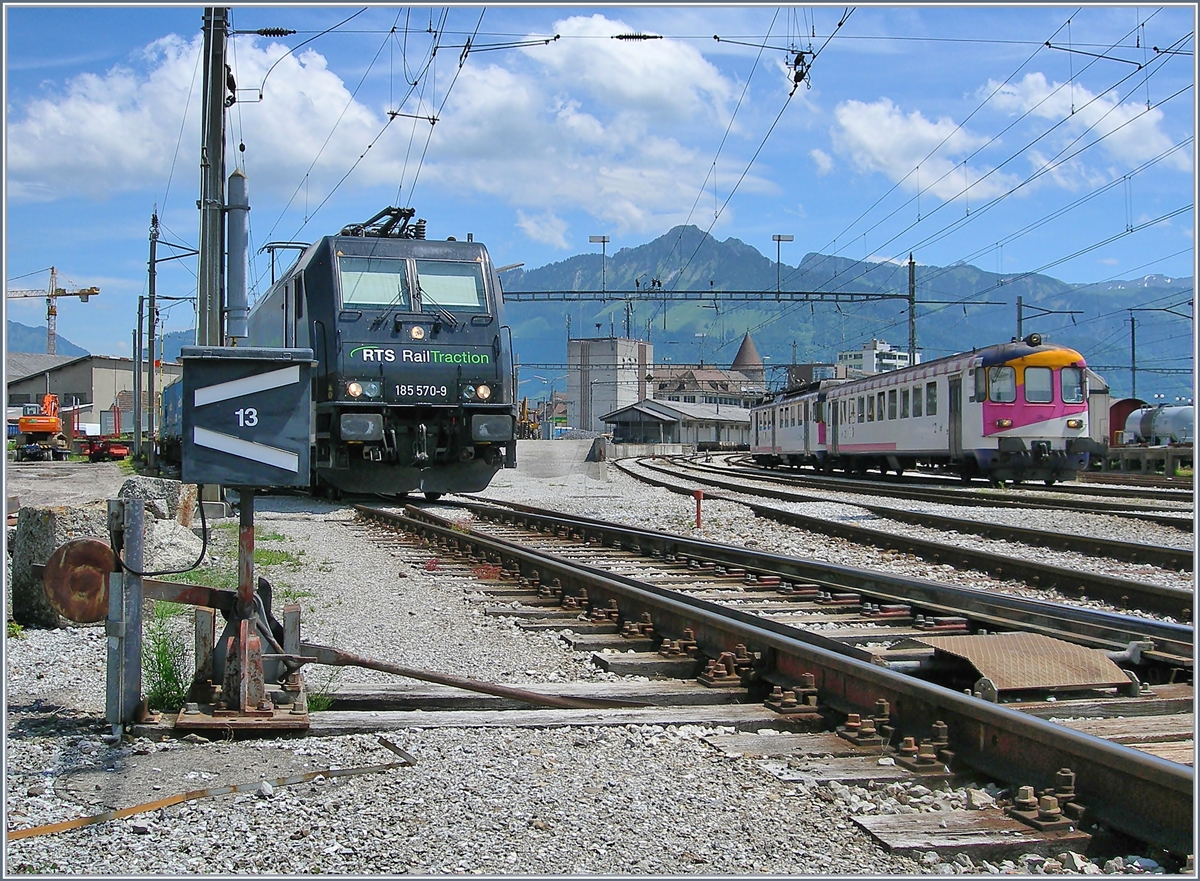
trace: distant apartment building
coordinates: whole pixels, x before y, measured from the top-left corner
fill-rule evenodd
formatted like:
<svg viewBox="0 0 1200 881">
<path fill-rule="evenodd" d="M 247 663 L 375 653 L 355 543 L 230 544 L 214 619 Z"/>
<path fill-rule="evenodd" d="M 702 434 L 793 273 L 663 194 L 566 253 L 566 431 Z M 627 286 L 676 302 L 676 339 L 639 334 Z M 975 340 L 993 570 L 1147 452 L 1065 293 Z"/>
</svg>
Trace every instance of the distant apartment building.
<svg viewBox="0 0 1200 881">
<path fill-rule="evenodd" d="M 653 367 L 653 346 L 648 342 L 616 337 L 568 340 L 567 401 L 567 419 L 569 427 L 601 433 L 607 430 L 603 416 L 649 396 L 650 375 Z"/>
<path fill-rule="evenodd" d="M 838 366 L 867 375 L 891 371 L 910 366 L 910 362 L 908 352 L 894 349 L 885 341 L 872 339 L 859 350 L 842 351 L 837 354 Z M 921 363 L 920 353 L 917 353 L 913 364 Z"/>
</svg>

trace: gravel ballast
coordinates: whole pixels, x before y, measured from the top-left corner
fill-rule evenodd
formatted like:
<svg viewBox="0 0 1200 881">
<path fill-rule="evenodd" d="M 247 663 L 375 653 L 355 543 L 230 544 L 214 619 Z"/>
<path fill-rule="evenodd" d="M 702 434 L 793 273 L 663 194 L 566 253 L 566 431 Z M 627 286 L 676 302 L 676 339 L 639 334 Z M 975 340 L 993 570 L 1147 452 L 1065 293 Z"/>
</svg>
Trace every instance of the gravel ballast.
<svg viewBox="0 0 1200 881">
<path fill-rule="evenodd" d="M 844 787 L 819 793 L 771 776 L 752 757 L 725 754 L 706 740 L 733 729 L 696 725 L 556 728 L 422 728 L 417 713 L 411 727 L 383 735 L 416 758 L 417 765 L 357 776 L 335 777 L 192 801 L 85 828 L 6 843 L 7 872 L 58 874 L 550 874 L 941 874 L 1039 871 L 1042 857 L 991 864 L 889 855 L 851 821 L 851 815 L 920 803 L 891 791 Z M 263 781 L 305 772 L 391 762 L 397 759 L 370 734 L 229 741 L 109 739 L 103 721 L 106 636 L 100 625 L 29 631 L 6 641 L 6 820 L 11 829 L 82 817 L 206 787 Z M 281 561 L 260 570 L 274 585 L 276 600 L 301 603 L 304 639 L 395 663 L 536 689 L 538 683 L 612 680 L 566 646 L 555 632 L 525 632 L 509 620 L 486 617 L 470 583 L 439 572 L 430 552 L 378 543 L 349 507 L 284 495 L 256 500 L 257 543 Z M 694 502 L 638 484 L 604 463 L 582 463 L 586 445 L 563 443 L 529 447 L 517 472 L 503 471 L 483 495 L 693 535 Z M 856 565 L 856 553 L 882 568 L 879 553 L 749 519 L 741 505 L 705 501 L 703 537 Z M 319 667 L 306 675 L 312 691 L 353 683 L 408 683 L 380 672 L 346 668 L 331 676 Z M 214 528 L 217 564 L 229 569 L 237 556 L 235 518 Z M 929 810 L 963 805 L 973 798 L 965 789 L 932 794 Z M 1119 865 L 1091 866 L 1090 871 L 1155 871 L 1128 858 Z M 168 622 L 191 642 L 190 615 Z M 462 510 L 438 504 L 433 510 L 465 520 Z M 943 568 L 929 565 L 926 577 L 950 580 Z M 926 567 L 903 557 L 896 565 Z"/>
</svg>

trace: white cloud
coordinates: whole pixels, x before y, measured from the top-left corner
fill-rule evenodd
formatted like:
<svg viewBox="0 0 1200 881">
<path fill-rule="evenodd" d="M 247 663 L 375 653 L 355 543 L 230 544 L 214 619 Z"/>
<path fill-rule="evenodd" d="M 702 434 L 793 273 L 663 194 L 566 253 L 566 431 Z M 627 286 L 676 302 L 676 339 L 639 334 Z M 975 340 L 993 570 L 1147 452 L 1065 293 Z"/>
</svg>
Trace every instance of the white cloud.
<svg viewBox="0 0 1200 881">
<path fill-rule="evenodd" d="M 570 247 L 565 235 L 569 225 L 562 219 L 556 216 L 551 210 L 536 216 L 529 216 L 518 208 L 517 212 L 517 225 L 531 240 L 547 244 L 559 248 L 565 249 Z"/>
<path fill-rule="evenodd" d="M 946 117 L 933 121 L 926 119 L 918 110 L 905 114 L 890 100 L 886 98 L 870 103 L 853 100 L 840 103 L 834 111 L 837 124 L 831 133 L 835 148 L 850 159 L 860 170 L 882 173 L 914 193 L 918 188 L 945 201 L 961 197 L 964 188 L 969 185 L 969 198 L 981 200 L 1002 194 L 1018 182 L 1014 177 L 992 172 L 984 166 L 968 163 L 965 168 L 958 157 L 965 157 L 986 143 L 985 137 L 971 133 Z"/>
<path fill-rule="evenodd" d="M 810 155 L 817 167 L 818 174 L 823 175 L 827 174 L 833 169 L 833 160 L 827 153 L 817 147 L 810 151 Z"/>
<path fill-rule="evenodd" d="M 981 94 L 1000 90 L 992 100 L 995 107 L 1013 114 L 1024 113 L 1051 120 L 1067 119 L 1065 130 L 1073 138 L 1082 134 L 1079 146 L 1092 142 L 1098 136 L 1105 136 L 1098 146 L 1110 157 L 1128 162 L 1142 162 L 1172 147 L 1172 139 L 1161 129 L 1165 114 L 1157 107 L 1147 110 L 1143 103 L 1122 103 L 1115 90 L 1098 96 L 1079 84 L 1051 83 L 1039 72 L 1028 74 L 1018 83 L 1001 85 L 993 80 L 980 90 Z M 1171 167 L 1184 171 L 1192 170 L 1191 151 L 1179 150 L 1167 160 Z"/>
</svg>

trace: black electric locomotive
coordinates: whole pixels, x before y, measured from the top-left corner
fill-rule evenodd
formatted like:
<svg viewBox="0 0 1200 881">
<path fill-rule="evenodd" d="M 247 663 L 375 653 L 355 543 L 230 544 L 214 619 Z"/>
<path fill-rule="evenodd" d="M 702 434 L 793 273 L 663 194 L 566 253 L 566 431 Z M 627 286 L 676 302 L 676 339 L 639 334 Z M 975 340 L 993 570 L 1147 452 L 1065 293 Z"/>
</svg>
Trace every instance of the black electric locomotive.
<svg viewBox="0 0 1200 881">
<path fill-rule="evenodd" d="M 387 208 L 371 219 L 311 244 L 250 311 L 248 345 L 312 348 L 315 357 L 312 431 L 314 492 L 398 495 L 419 490 L 431 499 L 446 493 L 483 490 L 501 467 L 515 467 L 515 392 L 510 328 L 505 324 L 500 281 L 483 243 L 425 239 L 425 220 L 413 221 L 413 209 Z"/>
</svg>

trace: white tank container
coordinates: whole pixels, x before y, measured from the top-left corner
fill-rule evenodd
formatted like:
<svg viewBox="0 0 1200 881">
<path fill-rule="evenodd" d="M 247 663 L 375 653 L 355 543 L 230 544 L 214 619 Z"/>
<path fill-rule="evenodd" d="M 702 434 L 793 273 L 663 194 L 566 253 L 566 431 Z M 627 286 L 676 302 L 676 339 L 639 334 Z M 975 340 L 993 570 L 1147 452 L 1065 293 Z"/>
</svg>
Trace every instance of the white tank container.
<svg viewBox="0 0 1200 881">
<path fill-rule="evenodd" d="M 1192 443 L 1194 439 L 1194 409 L 1192 405 L 1162 405 L 1158 407 L 1137 409 L 1127 417 L 1124 429 L 1126 443 L 1170 444 L 1175 443 Z"/>
</svg>

